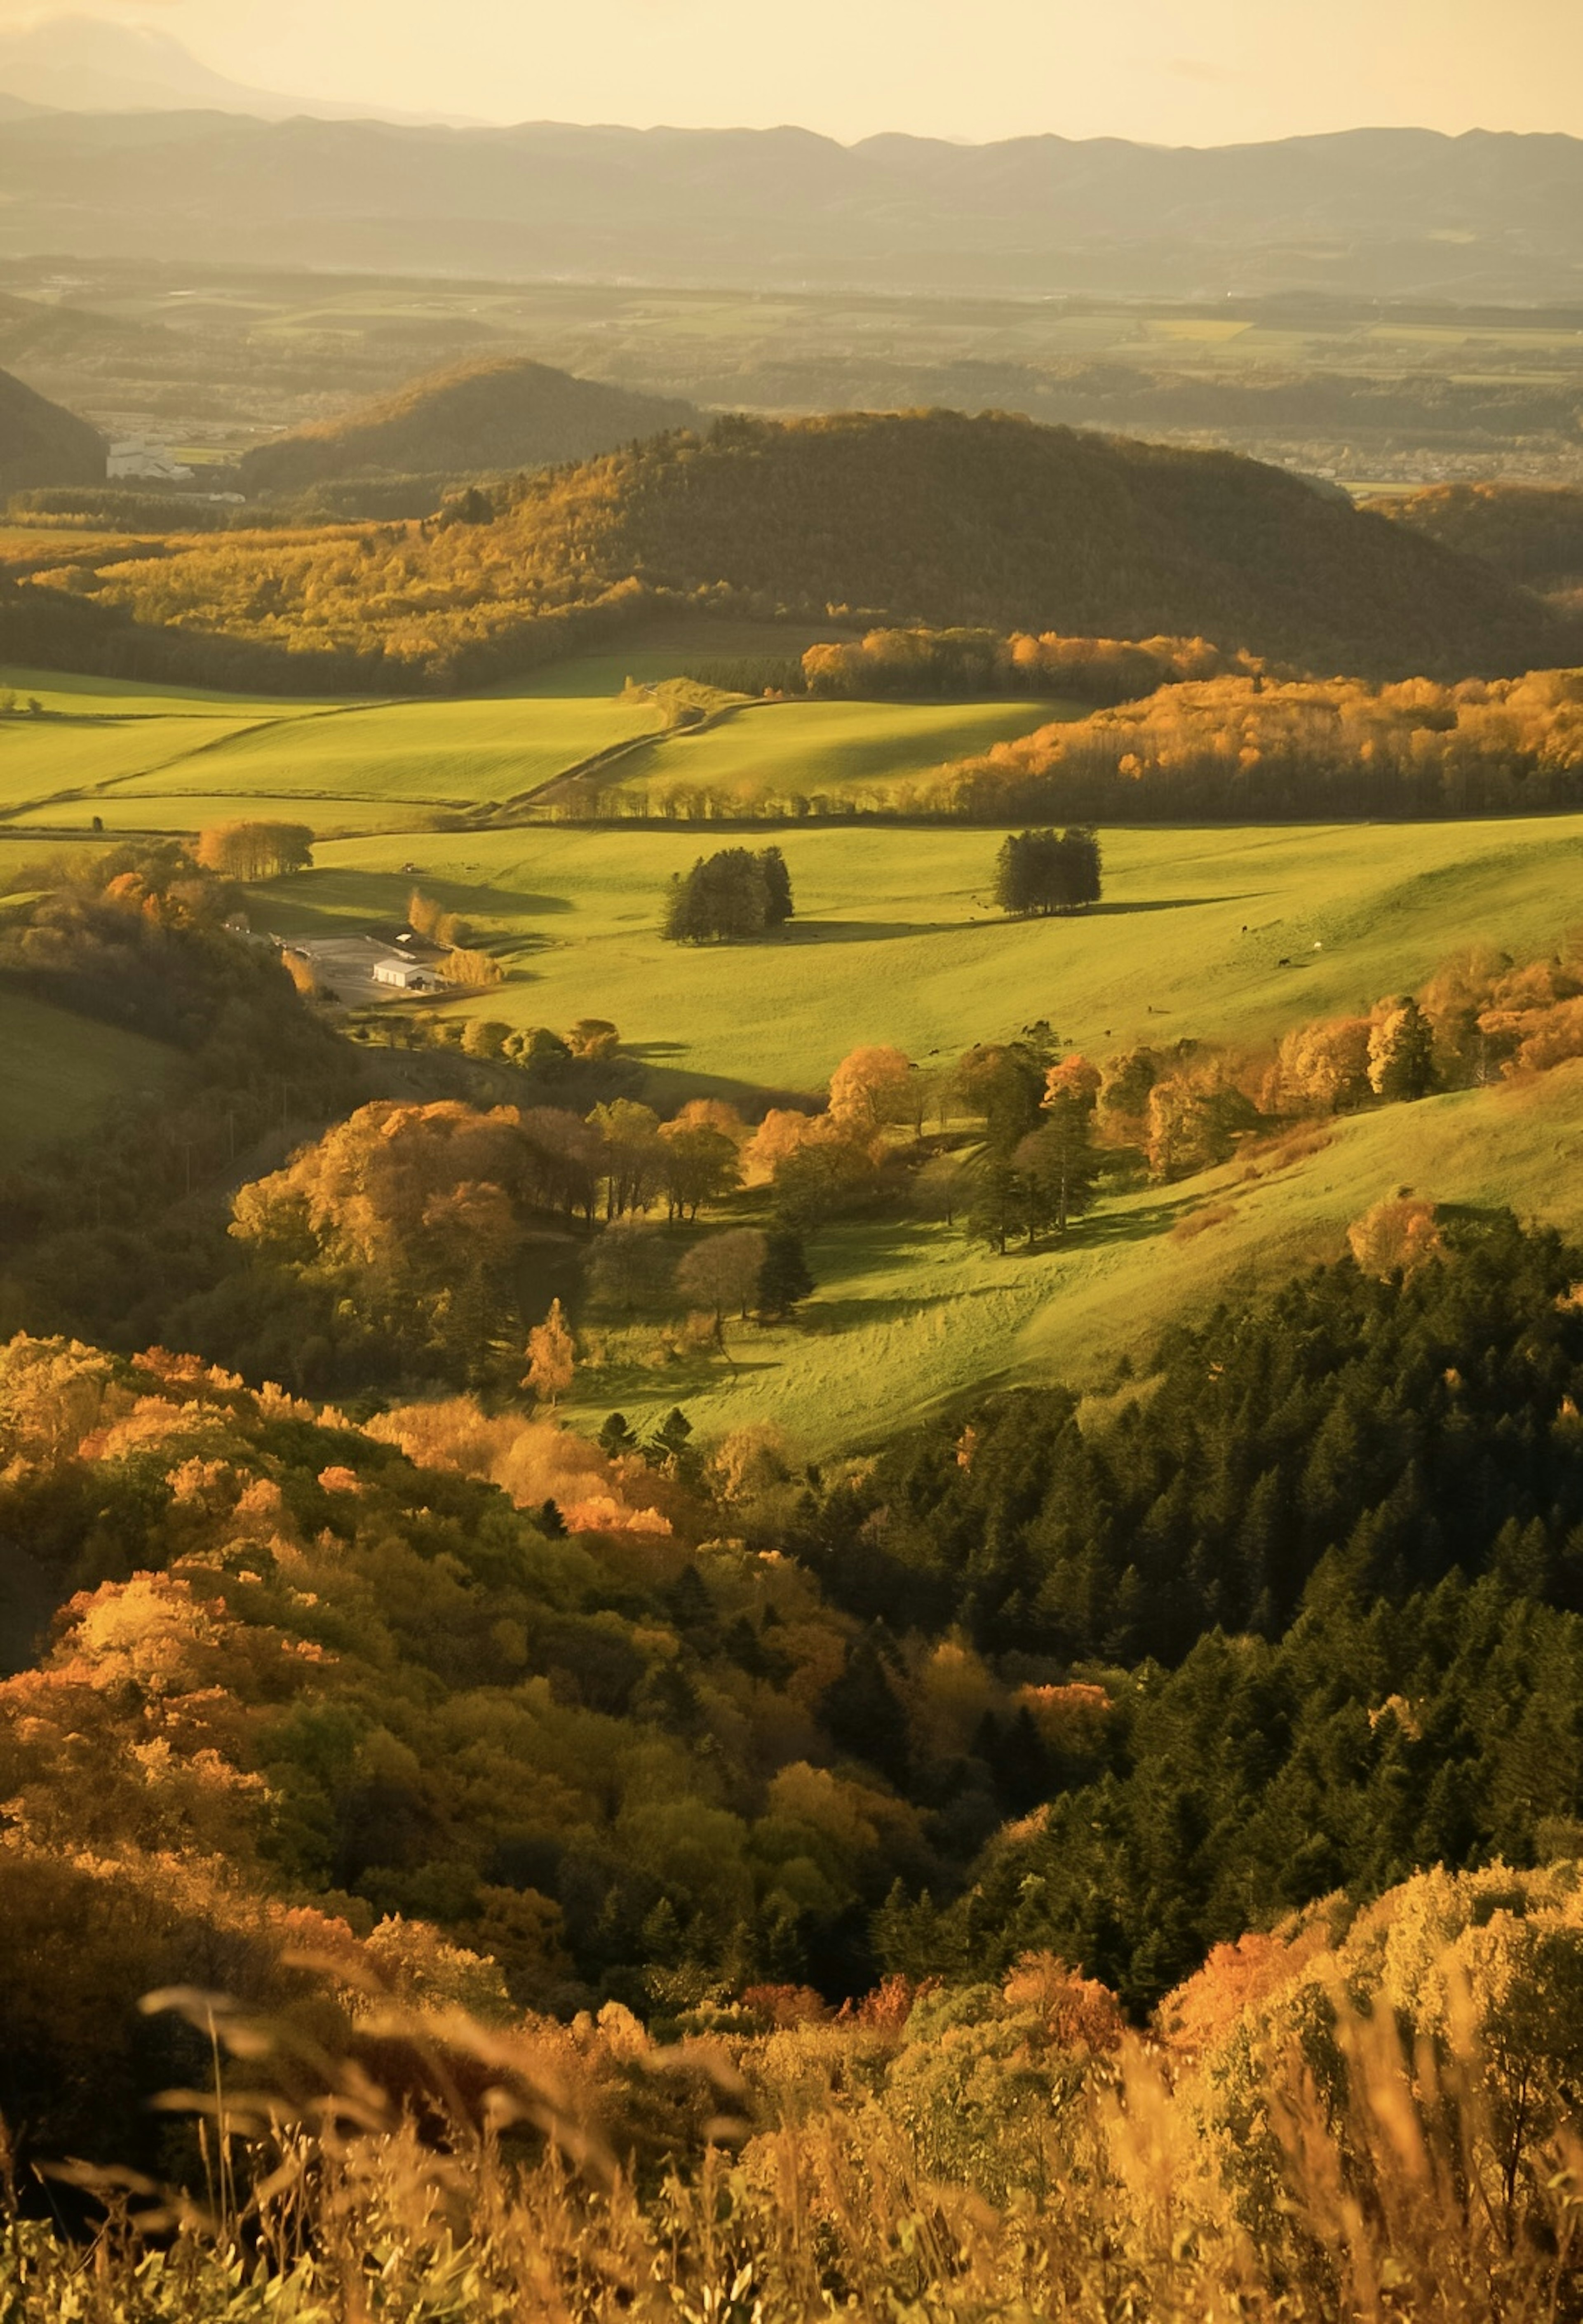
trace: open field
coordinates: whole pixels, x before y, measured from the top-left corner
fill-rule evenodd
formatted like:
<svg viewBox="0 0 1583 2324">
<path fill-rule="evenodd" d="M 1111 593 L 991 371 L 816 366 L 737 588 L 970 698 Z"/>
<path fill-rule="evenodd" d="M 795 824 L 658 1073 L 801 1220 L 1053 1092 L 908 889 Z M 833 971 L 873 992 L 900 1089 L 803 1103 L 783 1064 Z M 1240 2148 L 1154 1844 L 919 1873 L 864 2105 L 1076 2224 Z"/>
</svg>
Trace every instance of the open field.
<svg viewBox="0 0 1583 2324">
<path fill-rule="evenodd" d="M 31 1147 L 86 1130 L 117 1098 L 165 1086 L 179 1067 L 177 1054 L 155 1043 L 14 993 L 0 991 L 0 1167 L 13 1163 Z"/>
<path fill-rule="evenodd" d="M 568 827 L 349 840 L 321 848 L 317 870 L 256 891 L 254 922 L 288 936 L 401 924 L 411 881 L 400 867 L 417 862 L 426 890 L 474 921 L 509 966 L 509 982 L 465 1005 L 518 1025 L 564 1025 L 586 1013 L 612 1017 L 638 1054 L 685 1074 L 814 1090 L 859 1042 L 892 1042 L 917 1058 L 950 1055 L 1047 1016 L 1063 1038 L 1089 1049 L 1192 1037 L 1260 1041 L 1308 1017 L 1372 1004 L 1383 991 L 1420 982 L 1450 950 L 1477 940 L 1538 951 L 1578 917 L 1583 816 L 1417 825 L 1110 830 L 1105 834 L 1106 902 L 1080 919 L 1007 923 L 987 901 L 999 835 L 984 830 L 832 827 L 780 832 L 799 915 L 784 942 L 694 949 L 663 945 L 656 927 L 667 881 L 699 853 L 700 834 Z"/>
<path fill-rule="evenodd" d="M 744 705 L 700 732 L 671 733 L 621 760 L 611 780 L 597 783 L 605 800 L 613 793 L 621 812 L 680 812 L 693 795 L 707 795 L 730 812 L 751 813 L 766 799 L 805 798 L 816 814 L 855 796 L 888 799 L 909 782 L 1064 715 L 1076 718 L 1086 715 L 1082 707 L 1018 700 L 963 705 L 799 700 Z"/>
<path fill-rule="evenodd" d="M 1450 1095 L 1327 1124 L 1192 1180 L 1102 1197 L 1060 1250 L 999 1256 L 941 1223 L 844 1223 L 808 1237 L 808 1258 L 818 1288 L 797 1325 L 738 1327 L 728 1334 L 728 1360 L 584 1370 L 570 1407 L 595 1423 L 614 1407 L 647 1428 L 680 1401 L 697 1432 L 712 1437 L 750 1423 L 773 1422 L 804 1458 L 872 1444 L 936 1411 L 1002 1386 L 1062 1380 L 1083 1389 L 1105 1386 L 1122 1355 L 1142 1363 L 1173 1320 L 1202 1314 L 1224 1293 L 1276 1284 L 1302 1265 L 1340 1256 L 1347 1223 L 1402 1189 L 1449 1204 L 1511 1207 L 1519 1216 L 1583 1232 L 1583 1184 L 1575 1167 L 1583 1124 L 1583 1061 L 1532 1082 Z"/>
</svg>

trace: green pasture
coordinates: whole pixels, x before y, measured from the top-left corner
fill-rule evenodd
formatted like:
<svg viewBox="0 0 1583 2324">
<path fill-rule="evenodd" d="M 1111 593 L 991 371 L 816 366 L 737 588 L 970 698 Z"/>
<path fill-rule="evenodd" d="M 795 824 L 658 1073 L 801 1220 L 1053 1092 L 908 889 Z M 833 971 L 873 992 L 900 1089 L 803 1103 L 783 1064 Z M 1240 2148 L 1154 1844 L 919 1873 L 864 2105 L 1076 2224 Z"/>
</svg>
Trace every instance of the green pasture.
<svg viewBox="0 0 1583 2324">
<path fill-rule="evenodd" d="M 764 796 L 845 798 L 858 791 L 895 793 L 944 763 L 1027 731 L 1059 710 L 1034 702 L 943 705 L 794 702 L 746 704 L 703 732 L 667 731 L 661 707 L 623 689 L 627 678 L 649 684 L 691 665 L 729 665 L 733 656 L 797 651 L 815 632 L 723 622 L 641 633 L 622 650 L 575 659 L 515 686 L 465 698 L 281 703 L 131 687 L 124 681 L 59 680 L 45 687 L 15 672 L 18 693 L 36 692 L 49 715 L 0 719 L 0 820 L 65 832 L 88 828 L 188 830 L 225 816 L 289 815 L 325 835 L 385 830 L 402 835 L 433 816 L 526 801 L 619 745 L 640 745 L 587 782 L 620 788 L 637 813 L 699 789 L 750 802 Z"/>
<path fill-rule="evenodd" d="M 16 1163 L 31 1148 L 88 1130 L 115 1100 L 167 1086 L 179 1066 L 176 1053 L 153 1042 L 12 992 L 0 992 L 0 1166 Z"/>
<path fill-rule="evenodd" d="M 1029 700 L 940 704 L 794 700 L 745 705 L 700 731 L 673 733 L 621 760 L 612 779 L 597 779 L 601 791 L 615 790 L 634 810 L 665 811 L 668 802 L 704 793 L 750 807 L 759 799 L 794 798 L 838 803 L 854 792 L 886 790 L 930 775 L 948 762 L 986 752 L 997 742 L 1011 740 L 1063 715 L 1060 706 Z M 1081 717 L 1083 710 L 1069 706 L 1064 715 Z"/>
<path fill-rule="evenodd" d="M 506 800 L 529 791 L 593 753 L 658 729 L 661 714 L 646 704 L 597 698 L 534 699 L 499 696 L 340 708 L 310 719 L 254 728 L 186 763 L 179 782 L 147 780 L 138 787 L 171 795 L 189 787 L 195 795 L 232 791 L 253 798 L 382 801 L 403 807 L 415 802 L 456 808 Z"/>
<path fill-rule="evenodd" d="M 657 933 L 667 882 L 711 842 L 700 832 L 566 826 L 350 839 L 321 847 L 315 870 L 256 891 L 254 922 L 291 936 L 400 924 L 416 862 L 427 891 L 472 919 L 507 966 L 508 982 L 464 1005 L 517 1025 L 564 1025 L 589 1013 L 612 1018 L 637 1055 L 683 1076 L 814 1091 L 859 1043 L 893 1043 L 922 1061 L 1047 1017 L 1063 1038 L 1091 1051 L 1192 1037 L 1260 1042 L 1309 1017 L 1367 1008 L 1385 992 L 1419 983 L 1450 951 L 1477 941 L 1536 953 L 1582 916 L 1583 816 L 1480 822 L 1105 831 L 1105 902 L 1076 918 L 1008 923 L 988 900 L 999 835 L 977 829 L 856 826 L 777 829 L 796 892 L 797 918 L 783 941 L 720 947 L 670 947 Z"/>
<path fill-rule="evenodd" d="M 1459 1093 L 1339 1121 L 1179 1185 L 1104 1195 L 1059 1249 L 999 1256 L 940 1223 L 842 1223 L 807 1240 L 817 1291 L 795 1325 L 731 1329 L 724 1358 L 585 1368 L 574 1389 L 571 1416 L 592 1426 L 612 1408 L 646 1430 L 679 1401 L 701 1436 L 768 1421 L 804 1458 L 861 1448 L 995 1387 L 1063 1380 L 1081 1389 L 1104 1389 L 1123 1355 L 1144 1366 L 1164 1331 L 1182 1315 L 1203 1315 L 1219 1296 L 1275 1285 L 1302 1265 L 1339 1256 L 1347 1225 L 1378 1201 L 1405 1190 L 1450 1205 L 1511 1207 L 1522 1217 L 1583 1231 L 1583 1178 L 1575 1167 L 1583 1125 L 1583 1062 L 1529 1083 Z"/>
<path fill-rule="evenodd" d="M 323 831 L 407 830 L 436 811 L 454 812 L 530 793 L 597 752 L 659 730 L 663 714 L 648 703 L 581 692 L 560 697 L 504 692 L 463 699 L 336 703 L 235 698 L 91 679 L 35 682 L 31 672 L 0 673 L 24 697 L 36 693 L 48 715 L 0 718 L 0 819 L 61 831 L 89 830 L 97 816 L 107 829 L 190 830 L 226 816 L 289 815 Z"/>
</svg>

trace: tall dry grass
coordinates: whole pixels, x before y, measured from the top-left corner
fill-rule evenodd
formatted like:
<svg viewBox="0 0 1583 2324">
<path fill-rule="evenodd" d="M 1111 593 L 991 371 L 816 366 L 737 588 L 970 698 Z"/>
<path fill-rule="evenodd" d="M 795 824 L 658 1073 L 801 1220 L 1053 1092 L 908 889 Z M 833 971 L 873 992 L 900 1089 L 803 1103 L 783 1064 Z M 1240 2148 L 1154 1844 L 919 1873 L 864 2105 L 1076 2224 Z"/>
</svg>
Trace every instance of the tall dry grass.
<svg viewBox="0 0 1583 2324">
<path fill-rule="evenodd" d="M 164 1995 L 211 2039 L 214 2087 L 170 2095 L 170 2109 L 196 2126 L 196 2171 L 181 2194 L 125 2174 L 60 2171 L 104 2207 L 98 2233 L 73 2241 L 21 2209 L 8 2178 L 0 2274 L 3 2324 L 478 2324 L 507 2319 L 557 2324 L 794 2324 L 838 2313 L 915 2324 L 1062 2319 L 1455 2324 L 1569 2318 L 1583 2302 L 1578 2253 L 1583 2147 L 1560 2052 L 1512 2046 L 1510 2013 L 1442 1953 L 1444 2013 L 1414 2029 L 1382 1991 L 1361 1999 L 1334 1957 L 1308 1955 L 1284 1993 L 1239 2015 L 1226 2039 L 1198 2052 L 1111 2028 L 1051 1963 L 1007 1982 L 1012 2005 L 886 2011 L 657 2049 L 621 2010 L 567 2029 L 537 2022 L 503 2034 L 466 2018 L 370 2011 L 368 2058 L 332 2066 L 202 1994 Z"/>
</svg>

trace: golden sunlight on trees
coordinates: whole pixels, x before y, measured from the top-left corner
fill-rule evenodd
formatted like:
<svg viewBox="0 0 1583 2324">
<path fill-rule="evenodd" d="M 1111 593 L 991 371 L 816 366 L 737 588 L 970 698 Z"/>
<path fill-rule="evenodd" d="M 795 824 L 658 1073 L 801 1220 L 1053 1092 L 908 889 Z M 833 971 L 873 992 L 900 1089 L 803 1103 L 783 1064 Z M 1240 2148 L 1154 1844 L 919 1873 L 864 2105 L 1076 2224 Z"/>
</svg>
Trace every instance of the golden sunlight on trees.
<svg viewBox="0 0 1583 2324">
<path fill-rule="evenodd" d="M 1382 1201 L 1348 1228 L 1348 1245 L 1360 1270 L 1385 1281 L 1397 1275 L 1409 1277 L 1428 1264 L 1445 1256 L 1445 1247 L 1434 1203 L 1401 1196 Z"/>
<path fill-rule="evenodd" d="M 211 826 L 200 833 L 193 853 L 198 864 L 226 878 L 247 882 L 258 881 L 308 868 L 312 859 L 313 833 L 310 827 L 296 824 L 244 820 Z"/>
<path fill-rule="evenodd" d="M 527 1350 L 529 1363 L 522 1384 L 550 1409 L 570 1389 L 575 1373 L 575 1342 L 557 1297 L 553 1301 L 547 1320 L 529 1333 Z"/>
</svg>

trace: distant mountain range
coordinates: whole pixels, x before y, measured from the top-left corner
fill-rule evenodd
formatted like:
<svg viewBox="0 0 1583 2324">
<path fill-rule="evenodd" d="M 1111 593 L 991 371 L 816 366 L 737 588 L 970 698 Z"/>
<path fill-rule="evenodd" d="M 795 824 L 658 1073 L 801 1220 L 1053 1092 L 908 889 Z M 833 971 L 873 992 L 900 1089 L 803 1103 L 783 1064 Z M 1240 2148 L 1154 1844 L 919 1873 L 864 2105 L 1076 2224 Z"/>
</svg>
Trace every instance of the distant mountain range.
<svg viewBox="0 0 1583 2324">
<path fill-rule="evenodd" d="M 1085 292 L 1192 300 L 1276 292 L 1583 306 L 1583 141 L 1562 136 L 1372 130 L 1202 151 L 1038 136 L 980 148 L 889 134 L 849 148 L 796 128 L 735 132 L 556 125 L 460 129 L 354 120 L 255 118 L 196 105 L 239 106 L 250 93 L 191 87 L 177 110 L 25 115 L 0 124 L 0 256 L 52 253 L 529 278 L 545 276 L 962 294 Z M 0 43 L 0 86 L 28 98 L 52 83 L 8 77 Z"/>
<path fill-rule="evenodd" d="M 204 108 L 275 120 L 304 115 L 324 119 L 367 118 L 376 108 L 290 96 L 235 82 L 206 66 L 171 35 L 152 27 L 116 24 L 95 18 L 70 16 L 52 19 L 0 37 L 0 120 L 16 117 L 12 106 L 87 113 L 155 112 Z"/>
</svg>

